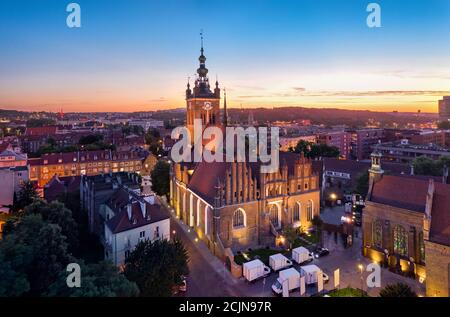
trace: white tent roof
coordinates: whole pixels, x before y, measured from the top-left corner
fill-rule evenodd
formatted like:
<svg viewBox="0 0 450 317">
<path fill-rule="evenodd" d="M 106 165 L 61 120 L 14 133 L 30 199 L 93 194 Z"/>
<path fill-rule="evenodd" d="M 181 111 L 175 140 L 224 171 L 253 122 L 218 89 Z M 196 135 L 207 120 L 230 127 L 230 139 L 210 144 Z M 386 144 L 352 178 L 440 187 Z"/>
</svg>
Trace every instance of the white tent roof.
<svg viewBox="0 0 450 317">
<path fill-rule="evenodd" d="M 253 260 L 245 263 L 242 265 L 248 269 L 251 269 L 256 267 L 264 265 L 264 264 L 261 260 L 257 259 L 255 260 Z"/>
<path fill-rule="evenodd" d="M 293 253 L 309 253 L 309 250 L 304 247 L 300 246 L 302 247 L 298 247 L 292 250 Z"/>
<path fill-rule="evenodd" d="M 275 260 L 283 260 L 288 259 L 285 256 L 280 253 L 276 253 L 278 254 L 271 255 L 270 258 L 273 258 Z"/>
<path fill-rule="evenodd" d="M 320 268 L 317 266 L 313 264 L 311 265 L 301 266 L 301 269 L 308 273 L 312 273 L 320 271 Z"/>
</svg>

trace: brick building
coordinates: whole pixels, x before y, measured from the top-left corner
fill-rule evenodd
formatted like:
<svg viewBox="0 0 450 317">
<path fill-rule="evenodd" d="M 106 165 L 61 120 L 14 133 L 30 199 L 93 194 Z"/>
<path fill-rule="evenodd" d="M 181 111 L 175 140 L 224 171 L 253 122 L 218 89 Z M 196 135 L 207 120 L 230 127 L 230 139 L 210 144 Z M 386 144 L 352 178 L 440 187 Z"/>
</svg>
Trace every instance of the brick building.
<svg viewBox="0 0 450 317">
<path fill-rule="evenodd" d="M 385 175 L 381 165 L 381 153 L 373 153 L 372 158 L 372 166 L 370 170 L 370 182 L 368 196 L 363 216 L 363 254 L 375 261 L 391 268 L 395 271 L 406 273 L 426 282 L 427 296 L 449 296 L 450 272 L 450 186 L 446 182 L 440 183 L 431 178 Z"/>
<path fill-rule="evenodd" d="M 45 154 L 39 158 L 32 158 L 28 160 L 30 177 L 30 181 L 36 181 L 41 188 L 56 175 L 63 177 L 70 176 L 95 175 L 112 172 L 135 172 L 140 173 L 147 157 L 143 157 L 136 152 L 116 152 L 108 150 L 102 151 L 93 151 Z"/>
<path fill-rule="evenodd" d="M 170 203 L 179 218 L 194 229 L 216 255 L 222 256 L 225 248 L 239 250 L 250 247 L 273 245 L 280 232 L 283 228 L 294 226 L 309 230 L 312 226 L 312 218 L 320 213 L 320 189 L 318 172 L 314 171 L 310 160 L 299 154 L 280 152 L 280 168 L 272 173 L 261 173 L 261 163 L 235 162 L 222 162 L 176 163 L 172 164 L 170 186 Z M 204 127 L 213 125 L 223 128 L 227 127 L 227 115 L 220 119 L 220 91 L 218 81 L 213 93 L 210 89 L 202 47 L 200 59 L 200 64 L 194 90 L 191 91 L 189 83 L 186 91 L 187 113 L 187 128 L 191 131 L 194 118 L 201 119 Z M 226 99 L 223 106 L 226 115 Z"/>
</svg>

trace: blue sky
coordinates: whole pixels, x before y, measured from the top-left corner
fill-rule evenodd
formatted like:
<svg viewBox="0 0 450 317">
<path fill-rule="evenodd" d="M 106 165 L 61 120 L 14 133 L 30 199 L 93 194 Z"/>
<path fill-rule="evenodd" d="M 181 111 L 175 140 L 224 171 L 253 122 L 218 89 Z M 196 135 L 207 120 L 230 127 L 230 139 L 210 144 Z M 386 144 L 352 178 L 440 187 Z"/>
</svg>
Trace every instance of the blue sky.
<svg viewBox="0 0 450 317">
<path fill-rule="evenodd" d="M 351 0 L 221 0 L 155 0 L 151 1 L 125 0 L 78 0 L 82 11 L 82 28 L 73 30 L 66 26 L 66 5 L 72 1 L 56 0 L 1 0 L 0 5 L 0 108 L 10 108 L 55 110 L 62 106 L 67 111 L 112 110 L 148 110 L 182 106 L 186 78 L 195 72 L 200 45 L 199 32 L 204 29 L 207 64 L 212 80 L 217 74 L 222 87 L 226 86 L 233 106 L 243 105 L 249 107 L 295 105 L 323 107 L 412 110 L 418 108 L 432 112 L 437 99 L 450 89 L 450 0 L 392 0 L 376 1 L 382 8 L 382 28 L 368 28 L 366 6 L 373 1 Z"/>
</svg>

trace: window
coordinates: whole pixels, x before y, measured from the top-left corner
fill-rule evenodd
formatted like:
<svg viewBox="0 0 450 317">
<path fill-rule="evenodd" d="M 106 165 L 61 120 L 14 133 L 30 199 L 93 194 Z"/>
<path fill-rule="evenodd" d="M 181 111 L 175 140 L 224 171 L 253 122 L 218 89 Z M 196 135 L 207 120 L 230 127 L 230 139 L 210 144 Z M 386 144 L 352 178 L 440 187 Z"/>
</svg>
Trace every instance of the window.
<svg viewBox="0 0 450 317">
<path fill-rule="evenodd" d="M 402 256 L 407 256 L 408 252 L 408 246 L 407 248 L 408 240 L 408 239 L 406 231 L 401 225 L 396 225 L 394 228 L 394 253 L 398 254 Z"/>
<path fill-rule="evenodd" d="M 307 215 L 307 219 L 308 221 L 312 221 L 313 217 L 313 203 L 310 199 L 307 203 L 306 209 Z"/>
<path fill-rule="evenodd" d="M 275 227 L 279 227 L 279 223 L 278 206 L 275 204 L 273 204 L 270 206 L 269 213 L 270 220 Z"/>
<path fill-rule="evenodd" d="M 146 238 L 145 237 L 145 231 L 141 231 L 139 234 L 140 239 Z"/>
<path fill-rule="evenodd" d="M 294 207 L 293 214 L 293 222 L 297 222 L 300 221 L 300 216 L 301 206 L 299 202 L 297 202 Z"/>
<path fill-rule="evenodd" d="M 242 209 L 238 209 L 234 212 L 233 219 L 233 228 L 245 227 L 245 215 L 243 210 Z"/>
<path fill-rule="evenodd" d="M 159 227 L 158 225 L 155 229 L 154 234 L 154 239 L 159 239 L 160 237 Z"/>
<path fill-rule="evenodd" d="M 425 263 L 425 247 L 424 243 L 423 232 L 420 232 L 419 235 L 419 251 L 420 261 L 421 263 Z"/>
<path fill-rule="evenodd" d="M 381 220 L 377 220 L 373 222 L 372 227 L 373 246 L 377 247 L 378 248 L 382 248 L 382 222 Z"/>
<path fill-rule="evenodd" d="M 309 189 L 308 188 L 308 183 L 305 183 L 304 186 L 305 190 Z"/>
</svg>

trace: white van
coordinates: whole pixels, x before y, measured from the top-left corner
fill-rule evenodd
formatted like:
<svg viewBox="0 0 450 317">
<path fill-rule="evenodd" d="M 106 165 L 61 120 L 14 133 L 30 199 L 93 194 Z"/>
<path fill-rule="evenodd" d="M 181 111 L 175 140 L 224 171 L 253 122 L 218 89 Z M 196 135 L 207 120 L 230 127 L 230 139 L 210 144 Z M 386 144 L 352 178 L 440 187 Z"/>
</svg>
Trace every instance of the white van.
<svg viewBox="0 0 450 317">
<path fill-rule="evenodd" d="M 299 247 L 292 250 L 292 258 L 296 263 L 301 264 L 312 261 L 314 258 L 314 256 L 312 252 L 311 252 L 307 249 L 303 247 Z"/>
<path fill-rule="evenodd" d="M 262 277 L 269 275 L 271 271 L 270 268 L 265 265 L 264 264 L 261 260 L 257 259 L 256 260 L 250 261 L 243 264 L 243 276 L 250 282 Z"/>
<path fill-rule="evenodd" d="M 280 253 L 276 253 L 278 254 L 271 255 L 269 258 L 269 264 L 273 271 L 278 271 L 288 267 L 292 266 L 292 261 L 291 261 L 283 255 Z"/>
<path fill-rule="evenodd" d="M 289 292 L 300 287 L 300 273 L 296 270 L 293 268 L 288 268 L 290 269 L 283 270 L 279 272 L 279 276 L 278 278 L 272 286 L 272 289 L 274 293 L 278 295 L 283 293 L 283 284 L 285 284 L 288 289 Z"/>
</svg>

